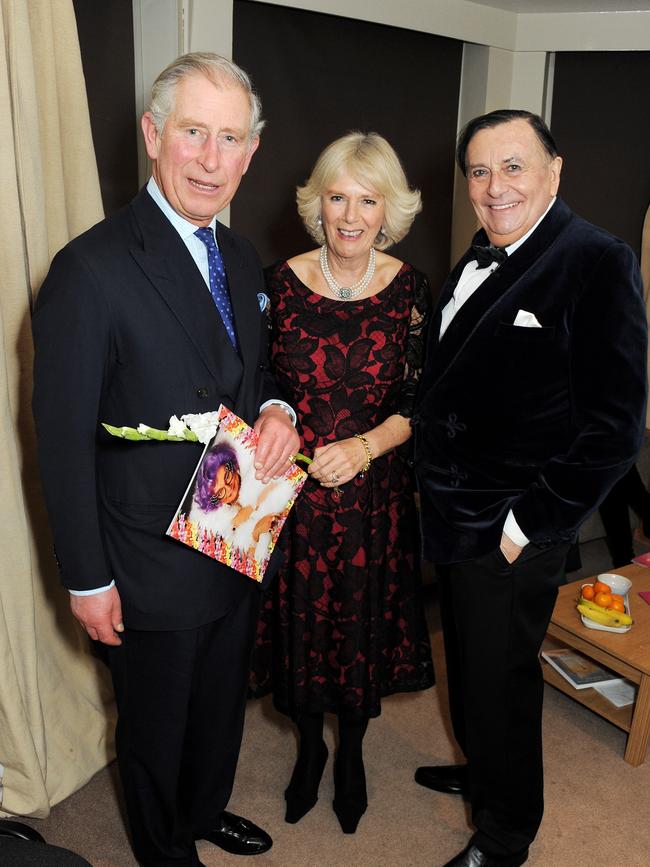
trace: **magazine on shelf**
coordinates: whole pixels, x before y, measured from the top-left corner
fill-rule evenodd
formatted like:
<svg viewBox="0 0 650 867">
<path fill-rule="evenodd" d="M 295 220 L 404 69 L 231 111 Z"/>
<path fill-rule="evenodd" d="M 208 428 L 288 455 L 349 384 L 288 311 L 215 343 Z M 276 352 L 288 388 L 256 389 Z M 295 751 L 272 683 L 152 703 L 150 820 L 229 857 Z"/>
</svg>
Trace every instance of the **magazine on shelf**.
<svg viewBox="0 0 650 867">
<path fill-rule="evenodd" d="M 283 525 L 295 500 L 307 477 L 306 473 L 294 464 L 281 476 L 266 483 L 255 478 L 254 456 L 258 438 L 256 432 L 231 411 L 222 405 L 219 410 L 217 433 L 207 445 L 167 531 L 167 535 L 257 581 L 261 582 Z"/>
<path fill-rule="evenodd" d="M 617 707 L 625 707 L 634 703 L 636 695 L 636 685 L 626 679 L 619 680 L 614 680 L 604 684 L 599 684 L 594 687 L 596 691 Z"/>
<path fill-rule="evenodd" d="M 614 673 L 600 666 L 592 660 L 576 651 L 568 648 L 542 650 L 541 656 L 563 677 L 576 689 L 591 688 L 601 684 L 622 683 L 623 679 Z"/>
</svg>

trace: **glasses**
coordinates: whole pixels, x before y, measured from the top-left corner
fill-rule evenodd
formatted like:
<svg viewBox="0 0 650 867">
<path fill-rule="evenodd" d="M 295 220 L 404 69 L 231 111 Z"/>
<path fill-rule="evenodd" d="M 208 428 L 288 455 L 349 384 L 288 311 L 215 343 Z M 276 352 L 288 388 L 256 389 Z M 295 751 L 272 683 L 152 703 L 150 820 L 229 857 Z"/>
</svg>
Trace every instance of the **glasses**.
<svg viewBox="0 0 650 867">
<path fill-rule="evenodd" d="M 237 469 L 235 463 L 231 460 L 227 460 L 222 466 L 224 470 L 223 483 L 215 495 L 210 496 L 210 501 L 212 505 L 218 505 L 225 497 L 234 480 Z"/>
</svg>

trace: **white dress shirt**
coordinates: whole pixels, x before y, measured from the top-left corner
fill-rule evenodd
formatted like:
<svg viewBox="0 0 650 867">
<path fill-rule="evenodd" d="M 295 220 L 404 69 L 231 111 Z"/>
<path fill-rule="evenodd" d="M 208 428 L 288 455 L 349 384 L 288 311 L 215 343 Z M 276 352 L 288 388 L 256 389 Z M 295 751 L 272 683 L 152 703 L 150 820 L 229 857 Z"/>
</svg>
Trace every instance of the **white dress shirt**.
<svg viewBox="0 0 650 867">
<path fill-rule="evenodd" d="M 439 338 L 442 338 L 450 323 L 458 311 L 463 305 L 485 281 L 499 266 L 499 262 L 493 262 L 487 267 L 479 269 L 477 260 L 473 259 L 465 266 L 456 286 L 452 297 L 442 310 Z M 509 256 L 529 238 L 539 225 L 553 205 L 556 200 L 554 196 L 547 209 L 533 226 L 526 234 L 509 246 L 505 247 L 505 251 Z"/>
</svg>

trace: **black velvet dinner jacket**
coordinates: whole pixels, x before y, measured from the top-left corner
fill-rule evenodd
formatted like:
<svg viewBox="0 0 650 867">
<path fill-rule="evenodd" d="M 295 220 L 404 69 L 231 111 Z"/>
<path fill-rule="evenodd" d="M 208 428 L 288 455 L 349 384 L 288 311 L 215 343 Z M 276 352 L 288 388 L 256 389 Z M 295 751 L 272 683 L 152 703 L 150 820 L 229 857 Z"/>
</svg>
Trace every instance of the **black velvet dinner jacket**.
<svg viewBox="0 0 650 867">
<path fill-rule="evenodd" d="M 645 425 L 646 369 L 646 317 L 636 256 L 625 243 L 576 216 L 559 198 L 532 235 L 495 271 L 463 305 L 439 340 L 441 310 L 451 297 L 465 265 L 474 257 L 469 249 L 443 287 L 433 319 L 415 419 L 415 452 L 420 491 L 425 558 L 447 564 L 474 558 L 497 548 L 508 509 L 512 508 L 520 528 L 534 544 L 544 547 L 574 539 L 581 523 L 633 463 L 640 447 Z M 513 325 L 519 309 L 534 313 L 542 328 Z M 472 243 L 488 243 L 482 229 Z"/>
<path fill-rule="evenodd" d="M 66 587 L 83 590 L 101 586 L 114 578 L 121 596 L 125 624 L 136 629 L 175 629 L 198 626 L 224 614 L 242 594 L 257 586 L 251 580 L 163 535 L 192 475 L 203 447 L 192 443 L 131 443 L 106 436 L 99 423 L 134 426 L 141 422 L 166 429 L 170 416 L 215 410 L 222 402 L 252 424 L 262 402 L 279 394 L 267 367 L 267 328 L 256 294 L 265 288 L 258 258 L 250 243 L 218 223 L 217 235 L 227 274 L 240 350 L 235 352 L 204 281 L 179 235 L 144 188 L 129 206 L 80 235 L 57 254 L 39 294 L 33 320 L 35 355 L 33 408 L 37 426 L 40 467 L 62 580 Z"/>
</svg>

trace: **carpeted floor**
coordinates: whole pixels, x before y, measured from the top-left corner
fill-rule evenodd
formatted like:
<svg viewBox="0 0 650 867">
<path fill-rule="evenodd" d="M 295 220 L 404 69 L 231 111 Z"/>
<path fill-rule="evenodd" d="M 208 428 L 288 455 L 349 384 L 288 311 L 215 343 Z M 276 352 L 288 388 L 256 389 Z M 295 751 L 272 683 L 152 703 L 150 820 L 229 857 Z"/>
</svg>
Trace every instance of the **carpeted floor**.
<svg viewBox="0 0 650 867">
<path fill-rule="evenodd" d="M 274 836 L 274 847 L 254 861 L 255 867 L 385 867 L 439 867 L 464 846 L 470 834 L 467 809 L 462 799 L 425 790 L 412 781 L 417 765 L 443 763 L 459 759 L 450 740 L 444 677 L 444 663 L 434 587 L 428 586 L 426 595 L 439 685 L 423 694 L 395 696 L 384 701 L 382 717 L 371 722 L 364 746 L 370 805 L 354 836 L 343 836 L 331 807 L 334 734 L 330 726 L 325 727 L 330 754 L 316 807 L 297 825 L 285 824 L 283 795 L 295 756 L 295 740 L 291 727 L 274 710 L 268 699 L 250 704 L 236 784 L 229 808 L 258 822 Z M 622 761 L 626 734 L 547 685 L 544 716 L 546 786 L 545 820 L 528 862 L 532 867 L 646 867 L 650 862 L 650 759 L 636 769 Z M 136 863 L 129 849 L 114 765 L 96 775 L 88 785 L 54 809 L 47 820 L 27 820 L 51 843 L 79 852 L 95 867 L 133 867 Z M 199 856 L 207 867 L 241 865 L 243 858 L 226 854 L 207 843 L 200 843 Z M 584 557 L 583 575 L 603 570 L 604 549 Z"/>
</svg>

